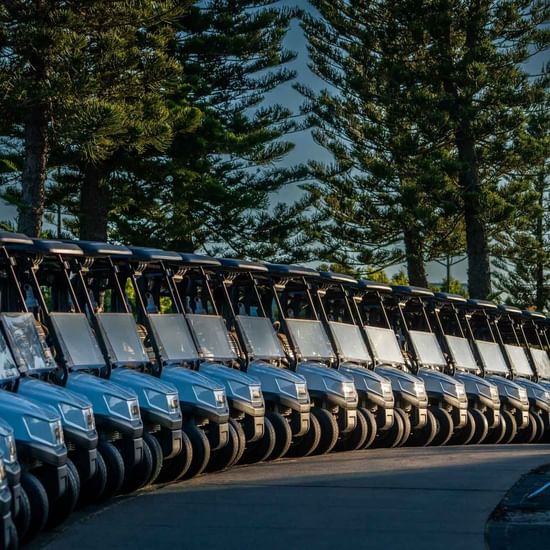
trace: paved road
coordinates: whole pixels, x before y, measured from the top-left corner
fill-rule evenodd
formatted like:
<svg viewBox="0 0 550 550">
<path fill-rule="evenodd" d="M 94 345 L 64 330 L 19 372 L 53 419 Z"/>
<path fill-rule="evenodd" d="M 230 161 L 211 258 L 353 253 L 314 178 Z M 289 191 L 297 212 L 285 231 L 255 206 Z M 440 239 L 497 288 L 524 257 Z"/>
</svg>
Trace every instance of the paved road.
<svg viewBox="0 0 550 550">
<path fill-rule="evenodd" d="M 209 476 L 120 499 L 108 507 L 90 514 L 83 513 L 62 531 L 40 541 L 40 546 L 49 550 L 137 548 L 204 550 L 237 550 L 253 548 L 260 550 L 284 550 L 312 548 L 318 550 L 344 548 L 379 550 L 435 550 L 482 549 L 485 520 L 504 494 L 523 473 L 542 464 L 550 463 L 550 446 L 510 446 L 385 449 L 364 451 L 257 465 Z"/>
</svg>

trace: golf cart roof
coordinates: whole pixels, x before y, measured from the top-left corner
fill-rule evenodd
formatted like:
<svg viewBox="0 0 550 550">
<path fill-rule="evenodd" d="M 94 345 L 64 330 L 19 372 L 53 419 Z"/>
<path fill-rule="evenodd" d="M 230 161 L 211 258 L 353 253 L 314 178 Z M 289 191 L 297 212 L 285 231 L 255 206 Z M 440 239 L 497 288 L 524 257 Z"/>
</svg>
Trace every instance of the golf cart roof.
<svg viewBox="0 0 550 550">
<path fill-rule="evenodd" d="M 388 284 L 383 283 L 366 279 L 360 279 L 358 282 L 358 286 L 362 289 L 366 290 L 383 292 L 390 293 L 392 292 L 392 287 Z"/>
<path fill-rule="evenodd" d="M 467 303 L 467 300 L 464 296 L 457 294 L 441 292 L 436 292 L 434 295 L 436 299 L 441 301 L 448 302 L 459 303 L 463 304 Z"/>
<path fill-rule="evenodd" d="M 48 254 L 52 254 L 66 256 L 83 256 L 84 254 L 81 248 L 75 243 L 56 240 L 42 239 L 32 239 L 32 245 L 22 247 L 24 250 L 37 253 Z"/>
<path fill-rule="evenodd" d="M 123 245 L 114 244 L 97 241 L 76 241 L 75 244 L 83 251 L 85 255 L 97 257 L 102 256 L 123 256 L 127 257 L 131 255 L 131 252 L 129 248 Z"/>
<path fill-rule="evenodd" d="M 254 261 L 244 260 L 233 258 L 217 258 L 222 267 L 234 271 L 247 271 L 268 272 L 268 269 L 266 265 L 262 263 Z"/>
<path fill-rule="evenodd" d="M 358 281 L 353 276 L 346 274 L 336 272 L 328 271 L 320 272 L 321 278 L 328 281 L 356 286 L 358 285 Z"/>
<path fill-rule="evenodd" d="M 32 245 L 32 239 L 23 234 L 5 231 L 0 231 L 0 245 L 18 244 L 19 245 Z"/>
<path fill-rule="evenodd" d="M 547 319 L 545 315 L 539 311 L 523 310 L 522 313 L 523 316 L 531 318 L 543 320 Z"/>
<path fill-rule="evenodd" d="M 217 267 L 221 266 L 220 261 L 215 258 L 209 256 L 191 253 L 178 253 L 180 257 L 179 263 L 188 266 L 194 266 Z"/>
<path fill-rule="evenodd" d="M 149 247 L 137 247 L 131 246 L 129 248 L 132 254 L 132 259 L 140 261 L 174 261 L 179 262 L 181 258 L 178 253 Z"/>
<path fill-rule="evenodd" d="M 392 285 L 394 293 L 405 295 L 413 296 L 434 297 L 434 293 L 430 290 L 426 288 L 414 286 L 404 285 Z"/>
<path fill-rule="evenodd" d="M 468 305 L 471 306 L 481 309 L 489 309 L 496 310 L 498 306 L 493 302 L 486 300 L 472 299 L 468 299 L 467 302 Z"/>
<path fill-rule="evenodd" d="M 317 270 L 303 266 L 291 264 L 289 265 L 285 264 L 265 263 L 266 266 L 270 274 L 282 277 L 309 277 L 316 278 L 320 277 L 320 273 Z"/>
<path fill-rule="evenodd" d="M 515 306 L 503 304 L 498 306 L 498 309 L 507 313 L 515 315 L 521 315 L 523 311 L 519 308 Z"/>
</svg>

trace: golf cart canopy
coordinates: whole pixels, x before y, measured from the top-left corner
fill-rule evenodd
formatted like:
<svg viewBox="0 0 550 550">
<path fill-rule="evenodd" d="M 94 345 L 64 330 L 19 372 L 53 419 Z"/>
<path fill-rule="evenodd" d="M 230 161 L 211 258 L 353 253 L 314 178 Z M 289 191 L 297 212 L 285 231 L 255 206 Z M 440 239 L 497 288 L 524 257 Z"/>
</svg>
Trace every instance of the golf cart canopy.
<svg viewBox="0 0 550 550">
<path fill-rule="evenodd" d="M 34 253 L 68 256 L 83 256 L 84 254 L 81 248 L 74 243 L 55 240 L 36 239 L 32 239 L 32 245 L 28 246 L 24 245 L 20 247 L 16 246 L 19 250 L 23 250 L 27 252 Z"/>
<path fill-rule="evenodd" d="M 529 318 L 541 320 L 545 320 L 546 319 L 545 315 L 540 312 L 537 311 L 523 310 L 522 315 Z"/>
<path fill-rule="evenodd" d="M 320 272 L 320 273 L 322 279 L 336 283 L 341 283 L 356 286 L 358 285 L 358 281 L 353 277 L 349 275 L 335 272 Z"/>
<path fill-rule="evenodd" d="M 361 279 L 357 282 L 360 288 L 368 291 L 378 291 L 388 293 L 392 293 L 392 287 L 387 284 L 375 281 L 365 279 Z"/>
<path fill-rule="evenodd" d="M 32 239 L 20 233 L 16 233 L 4 231 L 0 231 L 0 245 L 11 245 L 15 244 L 20 245 L 26 245 L 28 246 L 33 244 Z"/>
<path fill-rule="evenodd" d="M 83 251 L 85 255 L 94 257 L 105 256 L 123 256 L 127 257 L 131 255 L 131 252 L 129 248 L 123 245 L 112 244 L 96 241 L 77 241 L 75 244 Z"/>
<path fill-rule="evenodd" d="M 449 302 L 465 304 L 467 303 L 467 299 L 463 296 L 457 294 L 440 292 L 436 292 L 434 295 L 436 299 L 445 302 Z"/>
<path fill-rule="evenodd" d="M 175 252 L 165 251 L 160 249 L 145 247 L 133 247 L 129 247 L 132 254 L 132 259 L 149 262 L 156 261 L 164 261 L 179 262 L 181 258 L 179 254 Z"/>
<path fill-rule="evenodd" d="M 414 296 L 429 297 L 434 297 L 434 293 L 430 290 L 425 288 L 413 286 L 403 285 L 395 285 L 392 286 L 394 293 L 404 295 Z"/>
<path fill-rule="evenodd" d="M 218 267 L 221 265 L 218 260 L 209 256 L 197 254 L 189 253 L 178 253 L 180 257 L 179 263 L 186 266 Z"/>
<path fill-rule="evenodd" d="M 268 269 L 265 264 L 258 262 L 238 259 L 232 258 L 217 258 L 222 267 L 234 271 L 245 271 L 268 272 Z"/>
<path fill-rule="evenodd" d="M 467 302 L 468 305 L 474 307 L 481 309 L 487 309 L 496 310 L 498 307 L 495 303 L 490 301 L 484 300 L 472 299 L 468 299 Z"/>
<path fill-rule="evenodd" d="M 316 278 L 320 277 L 320 273 L 314 269 L 303 266 L 297 265 L 293 265 L 266 263 L 266 267 L 271 275 L 275 275 L 281 277 L 309 277 Z"/>
<path fill-rule="evenodd" d="M 498 308 L 501 311 L 514 315 L 521 315 L 523 311 L 519 308 L 514 306 L 508 305 L 499 305 Z"/>
</svg>

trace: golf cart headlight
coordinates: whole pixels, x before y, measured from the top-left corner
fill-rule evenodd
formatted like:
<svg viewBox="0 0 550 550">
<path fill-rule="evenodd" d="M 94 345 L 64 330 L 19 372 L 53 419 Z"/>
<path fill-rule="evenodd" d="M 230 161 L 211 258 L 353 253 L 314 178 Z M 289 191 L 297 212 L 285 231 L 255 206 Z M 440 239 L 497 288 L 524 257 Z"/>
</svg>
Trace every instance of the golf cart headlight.
<svg viewBox="0 0 550 550">
<path fill-rule="evenodd" d="M 457 383 L 456 386 L 456 394 L 458 398 L 462 398 L 466 396 L 465 388 L 463 383 Z"/>
<path fill-rule="evenodd" d="M 489 389 L 490 393 L 491 399 L 496 401 L 497 400 L 499 399 L 499 394 L 497 386 L 491 385 Z"/>
<path fill-rule="evenodd" d="M 527 402 L 528 401 L 528 397 L 527 390 L 524 388 L 519 388 L 518 393 L 519 400 L 523 402 Z"/>
<path fill-rule="evenodd" d="M 391 395 L 392 395 L 392 387 L 391 382 L 387 381 L 382 381 L 381 383 L 381 387 L 383 395 L 387 397 Z"/>
<path fill-rule="evenodd" d="M 1 457 L 0 459 L 0 482 L 3 482 L 6 478 L 6 472 L 5 468 L 4 461 Z"/>
<path fill-rule="evenodd" d="M 177 394 L 171 394 L 167 396 L 168 405 L 169 409 L 172 413 L 179 412 L 180 408 L 179 398 Z"/>
<path fill-rule="evenodd" d="M 7 453 L 5 457 L 9 463 L 14 463 L 17 459 L 17 454 L 16 443 L 14 438 L 11 434 L 6 437 L 6 441 Z"/>
<path fill-rule="evenodd" d="M 258 401 L 262 399 L 262 395 L 260 386 L 253 385 L 255 386 L 250 386 L 250 393 L 252 401 Z"/>
<path fill-rule="evenodd" d="M 345 401 L 354 401 L 358 399 L 358 398 L 355 386 L 353 382 L 343 382 L 342 385 L 342 390 L 344 397 Z"/>
<path fill-rule="evenodd" d="M 64 444 L 64 435 L 61 423 L 60 421 L 57 421 L 53 423 L 52 428 L 56 443 L 60 445 Z"/>
<path fill-rule="evenodd" d="M 62 416 L 64 424 L 80 430 L 91 430 L 95 428 L 95 425 L 92 408 L 82 408 L 79 406 L 75 406 L 69 403 L 63 402 L 59 404 L 59 410 Z M 90 425 L 90 418 L 91 417 L 92 422 Z"/>
<path fill-rule="evenodd" d="M 95 419 L 92 408 L 88 408 L 84 410 L 84 416 L 85 422 L 89 430 L 95 430 Z"/>
<path fill-rule="evenodd" d="M 295 386 L 296 390 L 296 394 L 298 398 L 304 398 L 308 397 L 307 387 L 305 383 L 296 383 Z"/>
<path fill-rule="evenodd" d="M 31 416 L 24 416 L 23 420 L 31 440 L 40 442 L 48 446 L 62 444 L 64 441 L 63 431 L 61 426 L 61 422 L 58 420 L 52 422 Z"/>
<path fill-rule="evenodd" d="M 104 397 L 108 408 L 111 413 L 115 415 L 126 419 L 133 420 L 139 419 L 140 416 L 138 403 L 137 399 L 122 399 L 113 395 L 105 395 Z"/>
<path fill-rule="evenodd" d="M 226 403 L 225 391 L 223 390 L 214 390 L 214 394 L 215 402 L 217 407 L 225 407 Z"/>
<path fill-rule="evenodd" d="M 414 390 L 417 396 L 422 397 L 426 396 L 425 385 L 423 381 L 415 381 L 414 384 Z"/>
</svg>

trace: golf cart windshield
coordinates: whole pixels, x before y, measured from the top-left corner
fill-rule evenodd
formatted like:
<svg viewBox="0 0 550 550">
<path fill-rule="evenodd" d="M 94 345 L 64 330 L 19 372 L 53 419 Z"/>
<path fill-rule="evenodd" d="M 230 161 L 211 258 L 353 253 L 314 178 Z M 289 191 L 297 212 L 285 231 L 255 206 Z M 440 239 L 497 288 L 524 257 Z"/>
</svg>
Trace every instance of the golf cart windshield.
<svg viewBox="0 0 550 550">
<path fill-rule="evenodd" d="M 185 319 L 182 314 L 149 314 L 148 316 L 154 336 L 155 340 L 158 344 L 162 358 L 166 363 L 192 360 L 193 361 L 200 358 L 196 349 L 190 332 Z"/>
<path fill-rule="evenodd" d="M 508 368 L 501 350 L 498 343 L 479 340 L 475 340 L 483 363 L 484 369 L 488 372 L 508 374 Z"/>
<path fill-rule="evenodd" d="M 470 370 L 477 370 L 478 367 L 468 340 L 461 337 L 446 335 L 445 337 L 447 341 L 451 354 L 457 367 Z"/>
<path fill-rule="evenodd" d="M 536 348 L 531 348 L 531 352 L 535 363 L 537 372 L 540 378 L 547 380 L 550 380 L 550 358 L 547 352 L 544 350 Z"/>
<path fill-rule="evenodd" d="M 130 313 L 110 313 L 98 313 L 97 316 L 98 323 L 109 352 L 114 364 L 139 364 L 148 363 L 149 360 L 138 335 L 134 318 Z"/>
<path fill-rule="evenodd" d="M 404 360 L 396 335 L 392 330 L 388 328 L 369 326 L 364 326 L 366 333 L 377 363 L 404 364 Z"/>
<path fill-rule="evenodd" d="M 295 343 L 298 349 L 299 353 L 303 359 L 333 359 L 335 356 L 328 337 L 320 321 L 299 319 L 287 319 L 286 323 L 292 339 Z"/>
<path fill-rule="evenodd" d="M 204 358 L 216 360 L 233 360 L 238 358 L 231 344 L 229 336 L 224 321 L 221 316 L 201 314 L 188 314 L 187 317 L 199 348 L 200 355 Z"/>
<path fill-rule="evenodd" d="M 370 362 L 371 358 L 359 328 L 355 325 L 331 321 L 329 324 L 331 330 L 340 355 L 345 360 L 366 362 Z"/>
<path fill-rule="evenodd" d="M 30 313 L 20 312 L 22 313 L 4 313 L 0 314 L 0 320 L 5 331 L 6 336 L 11 346 L 13 356 L 20 370 L 41 371 L 47 371 L 54 370 L 56 366 L 50 353 L 42 344 L 35 323 L 34 316 Z"/>
<path fill-rule="evenodd" d="M 16 364 L 11 353 L 6 341 L 0 331 L 0 380 L 6 380 L 11 379 L 18 378 L 19 372 Z"/>
<path fill-rule="evenodd" d="M 528 376 L 532 376 L 533 372 L 526 353 L 525 349 L 521 347 L 509 344 L 505 344 L 505 348 L 508 354 L 511 363 L 517 374 L 522 375 Z"/>
<path fill-rule="evenodd" d="M 61 347 L 68 368 L 73 369 L 102 368 L 105 366 L 105 361 L 88 321 L 85 315 L 81 313 L 51 313 L 50 318 Z"/>
<path fill-rule="evenodd" d="M 435 333 L 411 330 L 409 333 L 419 361 L 422 365 L 428 365 L 445 366 L 446 364 L 445 358 L 438 343 Z"/>
<path fill-rule="evenodd" d="M 235 319 L 244 337 L 248 351 L 256 358 L 261 359 L 284 359 L 285 355 L 280 342 L 276 334 L 270 319 L 263 317 L 237 315 Z"/>
</svg>

